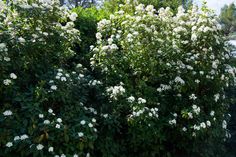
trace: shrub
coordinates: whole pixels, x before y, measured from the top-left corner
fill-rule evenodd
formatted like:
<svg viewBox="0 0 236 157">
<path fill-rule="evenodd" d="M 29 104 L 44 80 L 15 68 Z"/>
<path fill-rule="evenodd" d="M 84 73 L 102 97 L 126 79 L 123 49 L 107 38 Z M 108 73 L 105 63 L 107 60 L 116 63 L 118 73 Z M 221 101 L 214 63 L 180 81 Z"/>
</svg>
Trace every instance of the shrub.
<svg viewBox="0 0 236 157">
<path fill-rule="evenodd" d="M 68 69 L 68 59 L 74 56 L 73 45 L 79 42 L 79 31 L 74 28 L 74 22 L 78 14 L 73 13 L 65 8 L 59 6 L 58 1 L 50 1 L 38 0 L 34 1 L 28 0 L 23 1 L 13 1 L 7 7 L 4 2 L 0 1 L 0 74 L 0 102 L 1 106 L 0 111 L 0 156 L 20 156 L 24 157 L 31 156 L 79 156 L 89 156 L 89 152 L 94 148 L 93 143 L 97 137 L 96 120 L 97 111 L 93 108 L 89 106 L 86 107 L 89 93 L 89 88 L 90 77 L 86 68 L 79 64 L 74 68 Z"/>
<path fill-rule="evenodd" d="M 173 15 L 169 8 L 164 9 L 162 8 L 157 12 L 152 5 L 145 6 L 141 4 L 137 6 L 130 4 L 121 5 L 120 10 L 113 15 L 108 20 L 104 19 L 98 23 L 97 44 L 91 49 L 94 54 L 91 60 L 91 64 L 94 69 L 100 69 L 104 76 L 102 81 L 107 88 L 106 95 L 111 100 L 109 104 L 111 117 L 118 117 L 118 125 L 112 129 L 117 131 L 112 136 L 109 134 L 105 135 L 116 142 L 115 136 L 119 137 L 119 145 L 123 144 L 123 146 L 117 153 L 127 156 L 182 156 L 220 156 L 222 152 L 222 145 L 224 140 L 230 136 L 227 129 L 228 113 L 227 115 L 229 98 L 224 94 L 228 86 L 232 85 L 235 74 L 235 69 L 229 65 L 230 53 L 220 26 L 217 21 L 216 16 L 205 5 L 199 10 L 195 7 L 187 11 L 180 7 L 177 14 Z M 109 147 L 104 139 L 103 143 L 104 147 Z"/>
</svg>

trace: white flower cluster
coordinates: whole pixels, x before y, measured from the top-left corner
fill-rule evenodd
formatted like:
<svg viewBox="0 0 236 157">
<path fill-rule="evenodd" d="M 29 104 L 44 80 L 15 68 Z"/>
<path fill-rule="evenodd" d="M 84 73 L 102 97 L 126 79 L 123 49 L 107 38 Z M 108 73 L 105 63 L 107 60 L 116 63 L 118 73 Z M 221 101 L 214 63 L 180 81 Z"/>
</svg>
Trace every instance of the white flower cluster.
<svg viewBox="0 0 236 157">
<path fill-rule="evenodd" d="M 89 111 L 89 113 L 93 113 L 91 114 L 97 115 L 98 111 L 97 113 L 97 110 L 92 107 L 89 107 L 83 106 L 83 108 L 85 111 Z"/>
<path fill-rule="evenodd" d="M 3 80 L 3 84 L 7 86 L 11 84 L 13 82 L 11 81 L 17 79 L 17 75 L 13 73 L 10 74 L 10 79 L 7 79 Z"/>
<path fill-rule="evenodd" d="M 158 92 L 166 91 L 171 89 L 172 87 L 170 85 L 160 84 L 160 87 L 158 88 L 157 89 Z"/>
<path fill-rule="evenodd" d="M 107 88 L 106 91 L 110 98 L 116 100 L 117 100 L 118 96 L 120 96 L 124 94 L 125 92 L 125 88 L 123 87 L 123 83 L 121 82 L 119 86 L 112 86 Z"/>
<path fill-rule="evenodd" d="M 152 108 L 144 107 L 141 109 L 139 109 L 135 107 L 133 107 L 133 111 L 131 115 L 130 115 L 128 119 L 130 120 L 131 119 L 135 119 L 139 117 L 146 118 L 157 118 L 159 117 L 158 112 L 158 108 Z"/>
<path fill-rule="evenodd" d="M 195 124 L 195 125 L 191 127 L 194 131 L 198 131 L 202 129 L 206 129 L 206 128 L 211 126 L 211 122 L 209 120 L 205 122 L 202 122 L 198 125 Z"/>
<path fill-rule="evenodd" d="M 88 69 L 84 68 L 85 69 L 80 69 L 80 73 L 78 73 L 74 71 L 70 72 L 70 73 L 60 68 L 61 69 L 57 69 L 56 75 L 54 80 L 51 80 L 48 82 L 50 86 L 50 90 L 47 92 L 50 92 L 57 91 L 60 86 L 67 85 L 71 85 L 76 83 L 80 83 L 78 82 L 86 77 L 84 76 L 83 72 Z M 91 82 L 93 84 L 103 84 L 99 81 L 94 80 L 94 82 L 92 82 L 92 81 L 88 83 L 90 86 Z"/>
<path fill-rule="evenodd" d="M 102 85 L 102 82 L 98 80 L 90 80 L 88 84 L 88 85 L 93 86 Z"/>
<path fill-rule="evenodd" d="M 192 106 L 193 112 L 197 115 L 199 115 L 200 111 L 200 107 L 196 105 L 194 105 Z"/>
<path fill-rule="evenodd" d="M 10 116 L 13 114 L 11 110 L 7 110 L 3 112 L 3 114 L 5 117 Z"/>
<path fill-rule="evenodd" d="M 140 97 L 140 98 L 137 99 L 137 103 L 140 104 L 145 104 L 147 102 L 146 99 Z M 134 103 L 136 99 L 135 98 L 134 96 L 131 96 L 127 98 L 127 101 L 130 103 Z"/>
<path fill-rule="evenodd" d="M 176 125 L 177 122 L 176 119 L 171 119 L 173 120 L 169 120 L 169 124 L 172 125 Z"/>
<path fill-rule="evenodd" d="M 25 134 L 19 136 L 15 136 L 12 142 L 8 142 L 6 145 L 6 147 L 12 147 L 14 142 L 18 142 L 17 143 L 21 141 L 23 141 L 29 138 L 29 136 Z"/>
<path fill-rule="evenodd" d="M 39 119 L 42 121 L 45 126 L 48 126 L 49 125 L 56 128 L 57 129 L 61 129 L 63 126 L 63 122 L 62 124 L 63 120 L 62 119 L 58 117 L 57 119 L 55 116 L 56 115 L 53 110 L 54 109 L 49 108 L 48 111 L 48 116 L 47 116 L 48 118 L 43 114 L 42 113 L 38 115 Z M 49 119 L 52 118 L 51 120 Z"/>
<path fill-rule="evenodd" d="M 171 114 L 175 117 L 167 122 L 172 126 L 176 126 L 177 122 L 177 120 L 176 120 L 178 116 L 177 113 L 173 113 L 175 114 Z"/>
<path fill-rule="evenodd" d="M 131 96 L 127 98 L 127 100 L 129 103 L 133 103 L 135 101 L 135 97 Z"/>
<path fill-rule="evenodd" d="M 97 132 L 97 129 L 95 127 L 97 120 L 94 118 L 92 118 L 91 121 L 82 120 L 80 121 L 80 125 L 84 126 L 85 128 L 87 123 L 87 126 L 89 129 L 95 131 L 93 132 Z M 84 133 L 82 132 L 78 132 L 78 136 L 81 137 L 85 136 L 84 135 Z"/>
</svg>

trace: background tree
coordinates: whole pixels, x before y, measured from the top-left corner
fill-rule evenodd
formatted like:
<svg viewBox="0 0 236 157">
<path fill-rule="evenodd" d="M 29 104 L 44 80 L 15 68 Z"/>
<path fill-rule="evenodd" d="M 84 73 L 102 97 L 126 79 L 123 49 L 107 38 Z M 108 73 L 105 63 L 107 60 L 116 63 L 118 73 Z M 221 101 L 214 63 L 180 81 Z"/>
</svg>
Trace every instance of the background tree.
<svg viewBox="0 0 236 157">
<path fill-rule="evenodd" d="M 184 8 L 187 8 L 192 5 L 193 0 L 136 0 L 136 1 L 145 5 L 153 5 L 157 10 L 162 7 L 167 8 L 165 7 L 169 7 L 175 12 L 176 12 L 178 7 L 183 4 Z M 119 4 L 122 4 L 126 1 L 124 0 L 105 0 L 104 5 L 104 7 L 108 9 L 109 11 L 113 12 L 117 10 Z"/>
<path fill-rule="evenodd" d="M 222 22 L 223 28 L 224 30 L 226 35 L 227 35 L 232 32 L 236 31 L 236 7 L 234 3 L 233 3 L 229 5 L 225 5 L 221 10 L 220 19 L 221 24 Z"/>
</svg>

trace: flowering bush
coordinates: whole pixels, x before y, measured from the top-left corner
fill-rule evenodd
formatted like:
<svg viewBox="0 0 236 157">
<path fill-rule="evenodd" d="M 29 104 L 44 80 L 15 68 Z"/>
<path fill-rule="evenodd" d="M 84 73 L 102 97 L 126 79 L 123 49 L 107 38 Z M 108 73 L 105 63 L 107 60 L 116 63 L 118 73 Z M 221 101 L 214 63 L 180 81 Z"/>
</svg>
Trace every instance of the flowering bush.
<svg viewBox="0 0 236 157">
<path fill-rule="evenodd" d="M 28 0 L 20 0 L 18 1 L 12 1 L 7 6 L 5 2 L 0 1 L 0 74 L 0 102 L 1 106 L 0 111 L 0 156 L 59 156 L 63 157 L 68 156 L 89 156 L 92 149 L 94 149 L 93 143 L 97 137 L 97 123 L 96 119 L 97 111 L 93 108 L 89 106 L 86 107 L 89 93 L 90 83 L 91 80 L 86 69 L 80 63 L 74 68 L 68 68 L 68 59 L 72 58 L 75 53 L 72 46 L 80 41 L 78 30 L 74 28 L 74 22 L 78 14 L 59 6 L 59 2 L 52 0 L 38 0 L 34 1 Z"/>
<path fill-rule="evenodd" d="M 173 15 L 169 8 L 163 9 L 156 11 L 153 6 L 135 5 L 131 2 L 120 6 L 120 10 L 113 15 L 110 15 L 110 19 L 101 20 L 98 24 L 97 42 L 95 47 L 92 47 L 93 56 L 91 59 L 91 64 L 94 69 L 100 69 L 104 76 L 103 83 L 108 86 L 106 94 L 110 99 L 110 103 L 113 107 L 110 114 L 123 116 L 120 128 L 124 128 L 118 134 L 125 138 L 126 144 L 127 156 L 212 156 L 221 152 L 221 145 L 225 139 L 230 137 L 227 127 L 227 122 L 229 118 L 228 111 L 228 99 L 224 92 L 228 86 L 233 85 L 236 70 L 228 64 L 230 57 L 229 48 L 222 34 L 221 27 L 217 21 L 216 16 L 205 5 L 199 10 L 194 5 L 191 10 L 186 11 L 180 6 L 177 14 Z M 218 143 L 218 147 L 215 147 L 214 143 Z"/>
<path fill-rule="evenodd" d="M 187 11 L 180 7 L 176 16 L 168 8 L 157 11 L 151 6 L 137 5 L 132 1 L 120 6 L 120 10 L 111 16 L 109 20 L 101 20 L 98 24 L 97 41 L 95 46 L 91 46 L 93 56 L 90 61 L 93 72 L 89 71 L 90 67 L 79 63 L 74 65 L 75 59 L 87 63 L 83 59 L 74 57 L 74 44 L 80 42 L 79 31 L 73 27 L 78 15 L 60 6 L 58 2 L 53 0 L 20 0 L 7 3 L 0 1 L 0 97 L 0 156 L 46 156 L 63 157 L 94 156 L 111 157 L 115 156 L 126 157 L 141 156 L 139 157 L 156 156 L 168 157 L 175 156 L 195 156 L 200 157 L 221 156 L 223 141 L 230 137 L 227 126 L 230 115 L 227 114 L 229 97 L 225 93 L 226 89 L 234 83 L 235 69 L 229 65 L 230 55 L 228 46 L 224 38 L 220 27 L 214 14 L 204 6 L 199 10 L 195 7 Z M 81 45 L 81 49 L 87 50 L 87 43 Z M 85 28 L 77 26 L 82 30 Z M 81 24 L 77 20 L 77 25 Z"/>
</svg>

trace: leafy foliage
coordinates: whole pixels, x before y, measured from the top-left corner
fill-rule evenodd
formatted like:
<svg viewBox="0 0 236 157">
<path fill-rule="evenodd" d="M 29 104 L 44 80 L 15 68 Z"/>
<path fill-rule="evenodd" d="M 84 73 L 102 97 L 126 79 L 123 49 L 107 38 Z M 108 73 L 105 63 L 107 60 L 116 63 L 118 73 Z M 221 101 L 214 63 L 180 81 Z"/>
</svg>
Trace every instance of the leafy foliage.
<svg viewBox="0 0 236 157">
<path fill-rule="evenodd" d="M 228 34 L 233 32 L 236 31 L 236 8 L 234 3 L 233 3 L 229 5 L 225 5 L 221 10 L 220 18 L 220 22 L 222 23 L 224 27 L 224 31 L 227 36 Z"/>
</svg>

